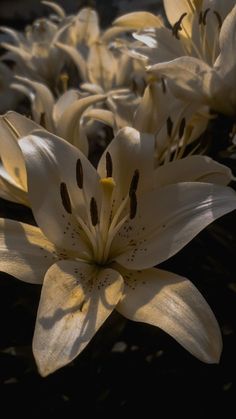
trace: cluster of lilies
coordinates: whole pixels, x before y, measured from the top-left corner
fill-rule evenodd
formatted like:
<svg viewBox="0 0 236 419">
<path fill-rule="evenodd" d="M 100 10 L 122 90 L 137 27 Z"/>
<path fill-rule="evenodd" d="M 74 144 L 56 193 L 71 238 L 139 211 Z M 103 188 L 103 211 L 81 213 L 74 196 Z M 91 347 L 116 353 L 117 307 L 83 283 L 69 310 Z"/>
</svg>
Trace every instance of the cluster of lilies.
<svg viewBox="0 0 236 419">
<path fill-rule="evenodd" d="M 11 109 L 0 117 L 0 197 L 31 207 L 37 226 L 5 218 L 0 219 L 0 270 L 28 283 L 43 284 L 33 340 L 33 351 L 40 374 L 45 376 L 69 363 L 81 352 L 114 309 L 129 319 L 147 323 L 160 327 L 200 360 L 209 363 L 219 362 L 222 348 L 221 332 L 215 317 L 205 299 L 189 280 L 174 273 L 159 269 L 158 265 L 177 253 L 202 230 L 216 219 L 236 209 L 236 193 L 227 185 L 234 179 L 231 170 L 206 155 L 207 149 L 201 140 L 208 125 L 219 114 L 227 115 L 232 121 L 232 143 L 234 139 L 234 118 L 236 114 L 236 6 L 234 0 L 163 0 L 166 18 L 146 12 L 135 12 L 120 16 L 106 31 L 100 28 L 97 12 L 91 8 L 83 8 L 75 15 L 68 16 L 58 3 L 43 1 L 50 9 L 50 17 L 38 19 L 22 33 L 6 27 L 1 27 L 4 38 L 0 69 L 0 96 L 2 113 L 5 106 L 16 110 L 23 98 L 28 101 L 28 117 Z"/>
</svg>

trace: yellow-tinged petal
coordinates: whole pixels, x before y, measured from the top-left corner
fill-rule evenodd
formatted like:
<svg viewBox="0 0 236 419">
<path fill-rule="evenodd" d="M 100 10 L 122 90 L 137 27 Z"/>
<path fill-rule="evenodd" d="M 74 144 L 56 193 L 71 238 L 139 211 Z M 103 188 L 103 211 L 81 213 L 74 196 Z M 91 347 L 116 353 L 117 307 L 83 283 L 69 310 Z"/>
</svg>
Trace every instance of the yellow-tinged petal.
<svg viewBox="0 0 236 419">
<path fill-rule="evenodd" d="M 2 198 L 28 206 L 30 206 L 28 199 L 28 196 L 27 191 L 23 190 L 19 185 L 19 184 L 15 183 L 13 179 L 9 175 L 4 168 L 0 165 L 0 195 Z"/>
<path fill-rule="evenodd" d="M 163 23 L 160 17 L 153 14 L 149 12 L 142 11 L 138 12 L 132 12 L 124 15 L 116 19 L 113 23 L 114 26 L 121 26 L 125 28 L 140 29 L 152 28 L 159 27 L 163 26 Z"/>
<path fill-rule="evenodd" d="M 117 61 L 112 53 L 105 44 L 100 43 L 102 42 L 98 42 L 91 45 L 90 49 L 87 62 L 88 76 L 90 82 L 98 85 L 102 87 L 104 91 L 109 91 L 113 87 L 113 83 L 118 69 L 118 65 Z"/>
<path fill-rule="evenodd" d="M 85 347 L 106 319 L 111 313 L 121 298 L 123 289 L 123 280 L 121 276 L 117 271 L 110 269 L 104 269 L 91 265 L 74 261 L 62 261 L 52 266 L 48 271 L 45 277 L 39 306 L 33 343 L 33 352 L 41 375 L 45 376 L 51 373 L 72 361 Z"/>
<path fill-rule="evenodd" d="M 43 4 L 49 7 L 57 14 L 58 14 L 58 16 L 62 18 L 62 19 L 66 17 L 66 15 L 64 9 L 56 3 L 55 2 L 43 0 L 42 3 Z"/>
<path fill-rule="evenodd" d="M 14 112 L 9 112 L 4 115 L 0 117 L 0 154 L 3 165 L 8 174 L 11 176 L 15 183 L 19 185 L 20 188 L 26 191 L 27 187 L 26 172 L 24 160 L 21 150 L 19 146 L 18 141 L 22 136 L 27 135 L 31 131 L 36 128 L 37 128 L 37 124 L 21 115 Z"/>
<path fill-rule="evenodd" d="M 85 60 L 80 52 L 75 47 L 61 43 L 62 42 L 56 42 L 55 45 L 55 47 L 57 47 L 66 52 L 73 61 L 76 66 L 80 76 L 83 79 L 81 80 L 86 80 L 87 78 L 87 72 Z"/>
</svg>

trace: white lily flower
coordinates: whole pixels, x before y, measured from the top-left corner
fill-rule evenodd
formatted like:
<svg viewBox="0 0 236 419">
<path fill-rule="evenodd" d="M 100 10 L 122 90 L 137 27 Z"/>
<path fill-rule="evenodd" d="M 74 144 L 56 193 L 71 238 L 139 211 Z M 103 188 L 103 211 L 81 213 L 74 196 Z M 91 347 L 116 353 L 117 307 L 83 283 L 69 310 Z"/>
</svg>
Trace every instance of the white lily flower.
<svg viewBox="0 0 236 419">
<path fill-rule="evenodd" d="M 44 18 L 40 18 L 34 22 L 32 26 L 26 26 L 25 33 L 21 33 L 6 27 L 1 27 L 1 31 L 9 35 L 12 39 L 12 43 L 6 42 L 2 42 L 1 45 L 9 51 L 5 56 L 5 58 L 10 58 L 17 63 L 17 72 L 23 75 L 48 84 L 49 86 L 54 87 L 65 61 L 64 55 L 54 46 L 58 39 L 59 26 L 48 19 Z"/>
<path fill-rule="evenodd" d="M 147 59 L 149 64 L 154 64 L 174 59 L 181 56 L 190 56 L 198 58 L 210 65 L 214 64 L 215 60 L 219 53 L 219 34 L 223 21 L 235 4 L 234 0 L 227 0 L 223 3 L 219 0 L 177 0 L 174 2 L 171 0 L 163 0 L 165 11 L 172 29 L 167 28 L 159 17 L 149 13 L 143 12 L 135 12 L 120 17 L 113 22 L 114 27 L 129 29 L 144 30 L 143 32 L 134 34 L 134 38 L 140 41 L 145 47 L 141 48 L 137 47 L 137 51 L 143 54 Z"/>
<path fill-rule="evenodd" d="M 212 63 L 208 64 L 207 61 L 196 57 L 184 56 L 171 61 L 158 64 L 149 67 L 149 71 L 154 75 L 161 77 L 167 77 L 170 82 L 170 87 L 175 95 L 183 100 L 206 104 L 216 111 L 229 115 L 235 115 L 236 111 L 236 86 L 234 74 L 235 72 L 236 61 L 234 58 L 235 36 L 236 16 L 236 5 L 226 17 L 223 22 L 219 35 L 219 54 L 213 57 Z M 213 44 L 209 44 L 210 51 L 213 49 Z"/>
<path fill-rule="evenodd" d="M 153 134 L 155 138 L 155 146 L 156 164 L 159 165 L 167 162 L 171 159 L 177 159 L 182 158 L 188 145 L 199 138 L 202 133 L 204 132 L 211 117 L 206 106 L 199 107 L 197 104 L 187 104 L 183 101 L 175 98 L 168 87 L 168 84 L 162 80 L 162 83 L 157 83 L 150 81 L 145 90 L 142 98 L 129 94 L 123 97 L 118 95 L 108 99 L 107 104 L 110 110 L 103 110 L 99 108 L 92 108 L 85 111 L 84 118 L 95 119 L 113 128 L 116 133 L 121 127 L 130 126 L 138 130 L 143 133 Z M 200 148 L 201 144 L 199 141 L 191 152 L 194 152 Z"/>
<path fill-rule="evenodd" d="M 139 44 L 135 43 L 129 47 L 134 57 L 143 59 L 148 67 L 148 71 L 159 78 L 166 77 L 170 80 L 169 84 L 174 94 L 179 98 L 188 102 L 194 101 L 199 104 L 205 104 L 217 111 L 230 115 L 235 114 L 236 98 L 234 72 L 235 63 L 234 56 L 236 10 L 235 1 L 229 0 L 223 2 L 219 0 L 178 0 L 174 2 L 170 0 L 164 0 L 164 5 L 167 16 L 172 28 L 167 29 L 161 21 L 156 23 L 152 28 L 147 24 L 145 31 L 134 35 Z M 135 21 L 135 14 L 123 16 L 115 21 L 114 25 L 122 28 L 122 25 L 132 25 L 132 21 Z M 145 26 L 141 24 L 135 27 L 142 30 Z M 137 16 L 137 22 L 141 21 L 139 12 Z"/>
<path fill-rule="evenodd" d="M 33 118 L 35 122 L 44 126 L 49 131 L 65 139 L 77 147 L 87 155 L 88 153 L 88 142 L 86 132 L 86 128 L 83 122 L 83 116 L 87 109 L 88 109 L 100 102 L 104 102 L 106 96 L 102 94 L 87 95 L 82 93 L 76 89 L 65 89 L 65 92 L 56 100 L 48 87 L 42 83 L 36 82 L 26 78 L 20 77 L 15 77 L 18 82 L 11 84 L 13 88 L 18 90 L 26 95 L 30 99 Z"/>
<path fill-rule="evenodd" d="M 14 275 L 20 279 L 35 282 L 42 281 L 43 285 L 33 342 L 33 350 L 40 373 L 45 376 L 68 363 L 81 352 L 114 308 L 128 318 L 153 324 L 163 329 L 194 355 L 205 362 L 219 362 L 222 343 L 220 332 L 214 315 L 197 289 L 185 278 L 153 267 L 174 255 L 205 227 L 219 217 L 236 208 L 236 196 L 234 191 L 224 186 L 196 182 L 176 183 L 181 172 L 177 166 L 165 166 L 160 170 L 153 167 L 153 136 L 143 135 L 131 128 L 124 128 L 117 135 L 104 153 L 96 170 L 79 150 L 50 134 L 40 131 L 20 140 L 27 168 L 29 197 L 39 228 L 32 227 L 9 220 L 2 220 L 2 225 L 0 269 Z M 198 171 L 197 166 L 189 164 L 190 171 Z M 208 176 L 206 164 L 201 174 Z M 14 258 L 14 265 L 8 262 Z"/>
<path fill-rule="evenodd" d="M 11 201 L 20 203 L 29 206 L 24 158 L 21 151 L 19 142 L 20 138 L 30 134 L 36 129 L 41 129 L 40 124 L 43 124 L 45 128 L 60 135 L 69 142 L 80 149 L 84 154 L 88 154 L 88 142 L 85 129 L 81 121 L 84 111 L 91 105 L 104 99 L 104 95 L 95 95 L 79 99 L 76 91 L 71 90 L 66 92 L 55 104 L 51 93 L 45 86 L 35 82 L 30 82 L 36 89 L 35 97 L 31 91 L 27 91 L 33 96 L 32 100 L 34 105 L 33 112 L 36 122 L 15 112 L 11 111 L 0 117 L 0 156 L 2 161 L 0 167 L 0 196 Z"/>
<path fill-rule="evenodd" d="M 76 47 L 57 42 L 56 46 L 67 54 L 75 65 L 82 82 L 79 87 L 91 93 L 107 93 L 114 94 L 119 93 L 119 90 L 125 88 L 131 88 L 135 72 L 135 65 L 130 56 L 119 54 L 117 57 L 106 43 L 100 40 L 99 40 L 90 45 L 87 55 L 83 57 L 78 48 Z"/>
</svg>

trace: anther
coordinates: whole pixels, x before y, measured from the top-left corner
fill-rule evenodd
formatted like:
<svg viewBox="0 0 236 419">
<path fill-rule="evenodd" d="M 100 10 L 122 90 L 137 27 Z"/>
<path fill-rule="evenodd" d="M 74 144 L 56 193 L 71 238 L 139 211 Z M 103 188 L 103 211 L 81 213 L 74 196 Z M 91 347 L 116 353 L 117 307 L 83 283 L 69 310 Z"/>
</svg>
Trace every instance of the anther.
<svg viewBox="0 0 236 419">
<path fill-rule="evenodd" d="M 179 139 L 181 139 L 184 133 L 185 128 L 186 124 L 186 122 L 185 118 L 183 118 L 180 123 L 179 130 L 179 134 L 178 132 L 179 136 Z"/>
<path fill-rule="evenodd" d="M 76 165 L 76 179 L 78 187 L 81 189 L 83 188 L 83 169 L 82 164 L 80 159 L 78 159 Z"/>
<path fill-rule="evenodd" d="M 165 81 L 163 77 L 161 77 L 161 83 L 163 94 L 165 94 L 167 89 L 166 90 L 166 86 Z"/>
<path fill-rule="evenodd" d="M 107 177 L 112 177 L 113 169 L 113 164 L 111 156 L 109 152 L 107 152 L 106 155 L 106 167 Z"/>
<path fill-rule="evenodd" d="M 135 191 L 132 191 L 131 195 L 130 193 L 130 211 L 129 215 L 130 219 L 134 219 L 136 215 L 137 209 L 137 199 Z"/>
<path fill-rule="evenodd" d="M 182 14 L 177 22 L 173 25 L 172 29 L 172 33 L 176 38 L 177 39 L 179 40 L 179 36 L 178 32 L 182 30 L 181 23 L 182 25 L 182 21 L 187 14 L 186 12 Z"/>
<path fill-rule="evenodd" d="M 173 123 L 170 117 L 168 117 L 166 121 L 167 133 L 170 138 L 172 134 L 173 124 Z"/>
<path fill-rule="evenodd" d="M 212 12 L 214 13 L 217 19 L 218 23 L 219 29 L 221 28 L 223 21 L 222 23 L 222 19 L 220 15 L 217 11 Z"/>
<path fill-rule="evenodd" d="M 207 8 L 203 14 L 202 18 L 202 22 L 204 26 L 206 25 L 206 21 L 207 15 L 210 10 L 210 8 Z"/>
<path fill-rule="evenodd" d="M 70 199 L 67 187 L 65 183 L 63 181 L 60 185 L 60 193 L 62 201 L 63 206 L 67 213 L 71 214 L 72 212 L 71 202 Z"/>
<path fill-rule="evenodd" d="M 129 197 L 131 197 L 131 195 L 137 191 L 138 184 L 139 180 L 139 171 L 137 168 L 134 172 L 130 185 L 129 192 Z"/>
<path fill-rule="evenodd" d="M 62 85 L 63 92 L 66 92 L 68 89 L 69 76 L 68 75 L 65 71 L 64 73 L 61 73 L 59 77 L 60 80 Z"/>
<path fill-rule="evenodd" d="M 90 203 L 90 214 L 93 227 L 94 225 L 95 227 L 98 223 L 98 212 L 97 205 L 96 201 L 94 197 L 92 197 Z"/>
</svg>

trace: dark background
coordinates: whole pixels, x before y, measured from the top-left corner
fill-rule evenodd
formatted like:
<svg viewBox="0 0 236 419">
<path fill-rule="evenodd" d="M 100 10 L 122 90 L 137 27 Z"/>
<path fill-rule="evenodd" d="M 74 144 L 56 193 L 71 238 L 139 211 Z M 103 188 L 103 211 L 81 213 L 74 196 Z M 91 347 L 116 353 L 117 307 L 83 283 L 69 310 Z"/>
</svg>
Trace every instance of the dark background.
<svg viewBox="0 0 236 419">
<path fill-rule="evenodd" d="M 236 247 L 236 225 L 234 212 L 222 218 L 201 233 L 177 255 L 165 263 L 161 267 L 186 276 L 198 287 L 212 308 L 222 329 L 224 348 L 220 365 L 206 365 L 191 356 L 170 337 L 155 327 L 129 321 L 114 312 L 80 356 L 71 364 L 47 378 L 41 378 L 37 372 L 31 351 L 31 344 L 38 301 L 41 287 L 23 283 L 3 273 L 0 279 L 0 406 L 2 418 L 12 418 L 17 415 L 26 418 L 52 418 L 65 415 L 75 418 L 96 413 L 112 418 L 129 412 L 132 416 L 142 413 L 145 417 L 164 418 L 171 414 L 180 415 L 189 418 L 211 416 L 217 413 L 223 418 L 235 418 L 235 407 L 236 305 L 235 251 Z M 0 1 L 1 24 L 14 27 L 22 28 L 40 13 L 40 3 L 36 1 L 9 1 Z M 96 0 L 103 26 L 109 23 L 115 16 L 128 11 L 142 9 L 157 10 L 158 2 L 152 1 L 108 1 Z M 11 218 L 33 223 L 32 213 L 23 207 L 0 199 L 0 216 Z M 222 149 L 226 144 L 224 140 L 225 121 L 219 118 L 214 140 Z M 71 1 L 64 2 L 67 12 L 76 12 L 80 5 L 92 2 Z M 223 161 L 231 166 L 236 175 L 236 161 L 228 158 Z M 213 144 L 212 153 L 219 159 L 219 148 Z M 49 10 L 43 6 L 42 12 Z"/>
</svg>

